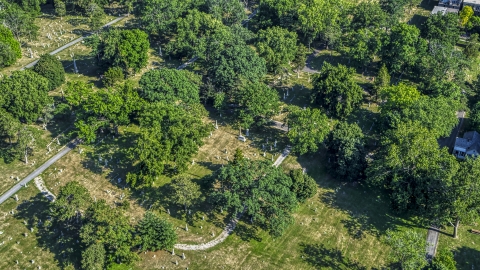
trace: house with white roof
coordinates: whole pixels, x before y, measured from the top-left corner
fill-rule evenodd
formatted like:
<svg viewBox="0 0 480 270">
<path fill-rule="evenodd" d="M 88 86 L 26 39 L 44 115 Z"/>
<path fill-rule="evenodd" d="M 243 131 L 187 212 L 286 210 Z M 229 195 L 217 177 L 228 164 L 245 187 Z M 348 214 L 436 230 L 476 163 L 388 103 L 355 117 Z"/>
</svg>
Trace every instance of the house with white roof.
<svg viewBox="0 0 480 270">
<path fill-rule="evenodd" d="M 480 134 L 475 131 L 469 131 L 471 132 L 466 132 L 462 138 L 457 137 L 455 143 L 453 151 L 453 154 L 458 158 L 463 159 L 468 156 L 476 158 L 480 153 Z"/>
</svg>

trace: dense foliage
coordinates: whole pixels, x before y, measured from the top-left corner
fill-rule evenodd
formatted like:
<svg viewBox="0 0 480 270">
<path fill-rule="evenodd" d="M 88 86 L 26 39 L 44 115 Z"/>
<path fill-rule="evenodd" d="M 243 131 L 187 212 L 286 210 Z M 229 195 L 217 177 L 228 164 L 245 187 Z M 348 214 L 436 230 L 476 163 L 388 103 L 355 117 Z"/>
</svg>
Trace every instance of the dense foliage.
<svg viewBox="0 0 480 270">
<path fill-rule="evenodd" d="M 49 54 L 42 55 L 33 69 L 35 72 L 49 80 L 49 89 L 52 90 L 62 85 L 65 81 L 65 72 L 62 64 L 56 57 Z"/>
<path fill-rule="evenodd" d="M 242 213 L 252 223 L 265 229 L 271 234 L 279 237 L 293 220 L 292 213 L 297 204 L 296 194 L 292 190 L 293 180 L 278 168 L 274 167 L 268 162 L 244 160 L 238 164 L 230 164 L 220 169 L 214 176 L 216 180 L 215 185 L 216 189 L 213 193 L 211 199 L 217 207 L 227 210 L 234 216 Z"/>
</svg>

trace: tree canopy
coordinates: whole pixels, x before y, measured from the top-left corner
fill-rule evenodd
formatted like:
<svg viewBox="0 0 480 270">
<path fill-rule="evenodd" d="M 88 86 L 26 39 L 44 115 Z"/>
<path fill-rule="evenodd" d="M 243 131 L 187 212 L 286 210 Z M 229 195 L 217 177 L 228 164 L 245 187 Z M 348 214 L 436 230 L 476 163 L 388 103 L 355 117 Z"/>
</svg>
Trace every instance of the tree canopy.
<svg viewBox="0 0 480 270">
<path fill-rule="evenodd" d="M 292 150 L 301 154 L 312 153 L 317 151 L 320 145 L 327 137 L 330 131 L 330 125 L 327 117 L 320 110 L 307 108 L 303 110 L 297 107 L 292 107 L 290 112 L 287 117 L 287 121 L 289 130 L 287 135 L 292 146 Z"/>
<path fill-rule="evenodd" d="M 195 154 L 203 143 L 202 139 L 207 136 L 212 127 L 203 122 L 202 118 L 206 116 L 206 111 L 203 106 L 199 104 L 185 105 L 180 105 L 160 103 L 147 104 L 144 109 L 140 112 L 139 119 L 142 130 L 138 138 L 129 150 L 131 163 L 135 166 L 134 170 L 127 174 L 127 180 L 132 186 L 136 187 L 151 186 L 157 177 L 165 172 L 174 174 L 184 172 L 191 161 L 191 157 Z"/>
<path fill-rule="evenodd" d="M 292 190 L 292 179 L 280 169 L 272 166 L 270 162 L 244 160 L 239 164 L 228 164 L 215 173 L 215 189 L 211 196 L 211 199 L 217 207 L 227 210 L 233 217 L 241 213 L 255 225 L 262 227 L 274 236 L 280 236 L 293 221 L 292 213 L 297 204 L 296 194 Z"/>
<path fill-rule="evenodd" d="M 169 103 L 175 103 L 179 101 L 187 103 L 197 103 L 200 101 L 199 92 L 200 79 L 194 74 L 188 71 L 164 68 L 162 69 L 151 70 L 143 74 L 139 82 L 142 95 L 147 101 L 153 102 L 157 102 L 159 101 Z"/>
<path fill-rule="evenodd" d="M 62 64 L 56 57 L 49 54 L 42 55 L 33 69 L 35 72 L 49 80 L 49 90 L 53 90 L 61 85 L 65 82 L 65 72 Z"/>
<path fill-rule="evenodd" d="M 345 118 L 360 106 L 363 96 L 362 88 L 354 81 L 355 70 L 340 64 L 336 67 L 326 62 L 322 67 L 321 73 L 315 77 L 314 83 L 314 88 L 312 92 L 312 101 L 319 105 L 326 111 L 328 115 L 332 115 L 341 118 Z"/>
<path fill-rule="evenodd" d="M 149 211 L 145 213 L 143 218 L 139 223 L 137 228 L 138 234 L 140 237 L 140 243 L 143 251 L 155 251 L 163 249 L 171 249 L 177 240 L 177 236 L 175 232 L 175 227 L 166 220 L 160 217 L 152 212 Z"/>
<path fill-rule="evenodd" d="M 92 53 L 96 55 L 109 66 L 120 66 L 125 72 L 130 74 L 138 72 L 147 65 L 148 55 L 148 51 L 150 44 L 146 33 L 138 29 L 128 30 L 122 30 L 115 28 L 110 28 L 108 31 L 89 37 L 86 44 L 93 48 L 93 52 Z"/>
<path fill-rule="evenodd" d="M 290 63 L 295 59 L 297 48 L 297 33 L 289 31 L 280 27 L 275 27 L 274 27 L 258 31 L 258 36 L 256 44 L 260 56 L 266 60 L 267 67 L 269 71 L 276 71 L 280 68 L 285 68 L 290 69 Z"/>
<path fill-rule="evenodd" d="M 351 181 L 357 181 L 362 179 L 366 166 L 364 144 L 364 135 L 360 127 L 356 124 L 349 124 L 345 122 L 340 122 L 331 132 L 327 142 L 327 146 L 330 160 L 334 174 L 339 179 Z"/>
<path fill-rule="evenodd" d="M 53 103 L 52 97 L 48 96 L 49 86 L 49 81 L 45 78 L 34 72 L 29 70 L 13 72 L 11 76 L 0 81 L 0 94 L 4 97 L 0 100 L 0 104 L 7 111 L 13 115 L 14 117 L 23 121 L 30 122 L 36 121 L 41 114 L 44 107 Z"/>
</svg>

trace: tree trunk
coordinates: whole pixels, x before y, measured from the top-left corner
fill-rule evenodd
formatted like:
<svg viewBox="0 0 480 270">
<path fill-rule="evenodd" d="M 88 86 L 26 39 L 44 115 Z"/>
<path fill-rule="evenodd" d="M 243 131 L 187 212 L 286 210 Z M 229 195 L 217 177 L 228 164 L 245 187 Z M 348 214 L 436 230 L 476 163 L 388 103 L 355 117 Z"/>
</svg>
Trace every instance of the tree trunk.
<svg viewBox="0 0 480 270">
<path fill-rule="evenodd" d="M 459 222 L 460 222 L 459 218 L 457 218 L 454 225 L 454 229 L 453 238 L 457 239 L 458 237 L 458 232 Z"/>
</svg>

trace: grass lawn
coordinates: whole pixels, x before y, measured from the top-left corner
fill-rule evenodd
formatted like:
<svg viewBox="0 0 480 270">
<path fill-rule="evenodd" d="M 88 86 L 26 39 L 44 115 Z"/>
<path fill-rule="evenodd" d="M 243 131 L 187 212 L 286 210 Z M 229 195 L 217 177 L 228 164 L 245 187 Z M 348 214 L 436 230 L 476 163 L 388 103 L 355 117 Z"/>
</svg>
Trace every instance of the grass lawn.
<svg viewBox="0 0 480 270">
<path fill-rule="evenodd" d="M 235 231 L 225 242 L 205 251 L 185 251 L 186 259 L 182 260 L 182 251 L 176 249 L 174 257 L 169 251 L 140 253 L 142 260 L 133 265 L 132 269 L 171 269 L 305 269 L 380 269 L 389 265 L 388 256 L 390 248 L 381 240 L 387 230 L 415 230 L 426 236 L 426 228 L 411 218 L 395 214 L 390 210 L 388 198 L 382 193 L 359 182 L 344 182 L 340 179 L 334 179 L 328 172 L 324 150 L 322 147 L 316 155 L 288 156 L 281 167 L 286 171 L 303 168 L 315 179 L 318 185 L 317 195 L 298 207 L 294 215 L 295 220 L 282 237 L 275 238 L 243 221 L 239 222 Z M 82 153 L 77 150 L 71 152 L 40 175 L 54 195 L 69 181 L 77 181 L 86 187 L 94 199 L 104 199 L 113 206 L 125 195 L 131 206 L 127 213 L 132 223 L 136 223 L 148 209 L 155 211 L 175 225 L 180 243 L 202 243 L 210 241 L 220 234 L 228 220 L 226 214 L 215 211 L 206 199 L 191 208 L 191 214 L 185 213 L 182 207 L 168 201 L 170 177 L 163 177 L 157 180 L 153 188 L 143 191 L 134 191 L 126 188 L 125 175 L 132 169 L 130 164 L 124 162 L 127 149 L 135 139 L 138 129 L 135 125 L 120 128 L 120 137 L 100 135 L 96 146 L 80 146 Z M 61 238 L 62 231 L 46 231 L 42 225 L 47 219 L 48 201 L 40 195 L 33 183 L 18 192 L 20 203 L 12 199 L 0 205 L 0 252 L 3 258 L 0 262 L 0 269 L 32 269 L 39 265 L 44 269 L 61 269 L 73 258 L 78 258 L 81 254 L 72 254 L 73 247 L 78 247 L 79 243 L 64 243 Z M 240 148 L 247 158 L 272 160 L 278 156 L 287 143 L 284 133 L 269 127 L 251 129 L 247 142 L 241 142 L 237 138 L 239 131 L 231 126 L 232 118 L 211 111 L 208 120 L 213 126 L 216 120 L 220 126 L 205 141 L 186 173 L 192 176 L 206 194 L 212 180 L 210 175 L 233 158 L 234 149 Z M 477 224 L 461 224 L 458 240 L 451 238 L 452 227 L 445 228 L 440 238 L 440 248 L 454 249 L 459 269 L 473 269 L 480 267 L 480 236 L 469 234 L 468 229 L 478 228 Z M 84 45 L 80 44 L 58 54 L 67 72 L 67 80 L 82 80 L 93 83 L 95 89 L 103 87 L 98 77 L 105 71 L 95 66 L 95 60 Z M 282 100 L 288 89 L 289 95 L 283 100 L 282 107 L 289 105 L 310 106 L 311 75 L 301 72 L 298 78 L 296 73 L 274 86 Z M 367 136 L 369 146 L 373 146 L 377 140 L 375 124 L 379 107 L 366 97 L 362 107 L 346 121 L 358 123 Z M 0 163 L 0 171 L 4 172 L 0 182 L 0 189 L 13 185 L 10 174 L 27 175 L 34 167 L 20 165 L 20 161 L 8 164 Z M 162 59 L 152 44 L 148 66 L 130 79 L 138 81 L 143 73 L 153 68 L 179 66 L 182 61 L 175 59 Z M 324 61 L 346 64 L 346 59 L 336 52 L 323 50 L 313 60 L 313 67 L 319 69 Z M 375 76 L 376 70 L 375 65 L 363 73 L 357 70 L 355 80 L 367 90 L 371 82 L 368 77 Z M 34 156 L 38 166 L 49 141 L 53 135 L 45 131 Z M 71 53 L 75 54 L 80 74 L 73 74 Z M 286 115 L 281 113 L 273 118 L 282 122 Z M 57 89 L 51 95 L 61 96 L 61 89 Z M 198 66 L 192 65 L 188 70 L 199 71 Z M 61 130 L 60 126 L 49 130 Z"/>
</svg>

